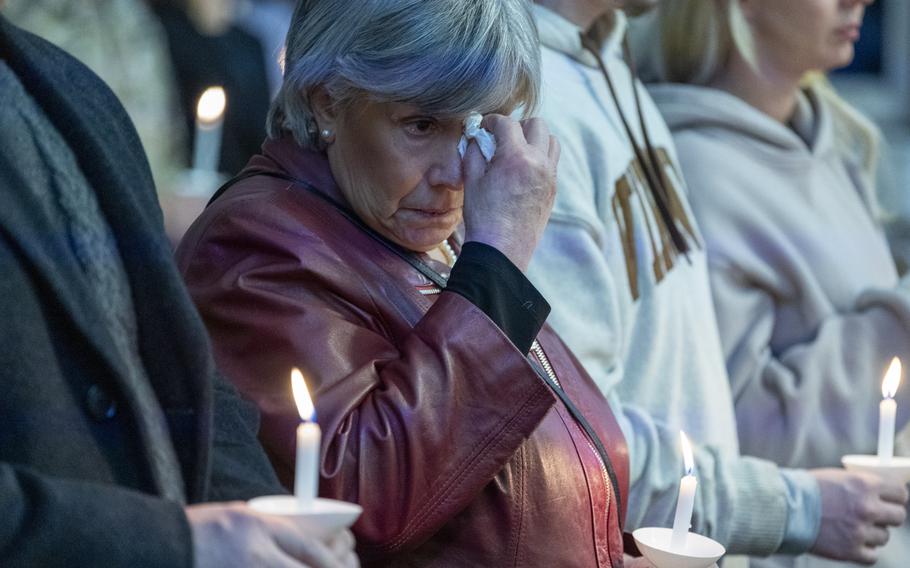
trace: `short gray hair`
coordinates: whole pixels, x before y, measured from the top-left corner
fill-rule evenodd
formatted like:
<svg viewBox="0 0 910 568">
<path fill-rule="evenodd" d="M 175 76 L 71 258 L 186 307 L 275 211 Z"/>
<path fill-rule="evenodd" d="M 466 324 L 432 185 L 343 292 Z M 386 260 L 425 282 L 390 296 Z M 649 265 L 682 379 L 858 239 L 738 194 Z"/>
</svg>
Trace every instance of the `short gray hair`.
<svg viewBox="0 0 910 568">
<path fill-rule="evenodd" d="M 318 136 L 309 98 L 316 87 L 323 87 L 340 109 L 365 95 L 370 101 L 414 104 L 429 114 L 453 117 L 476 111 L 483 113 L 498 111 L 511 112 L 522 106 L 526 117 L 536 108 L 540 86 L 540 51 L 536 29 L 528 0 L 299 0 L 286 41 L 284 81 L 268 114 L 267 131 L 273 139 L 290 132 L 302 147 L 318 148 Z"/>
</svg>

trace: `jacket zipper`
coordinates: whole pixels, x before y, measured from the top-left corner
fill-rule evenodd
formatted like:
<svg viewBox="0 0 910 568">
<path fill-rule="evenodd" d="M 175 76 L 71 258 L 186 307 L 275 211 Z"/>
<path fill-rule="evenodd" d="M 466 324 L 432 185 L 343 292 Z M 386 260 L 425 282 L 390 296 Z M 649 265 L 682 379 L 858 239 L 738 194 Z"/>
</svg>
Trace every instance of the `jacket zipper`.
<svg viewBox="0 0 910 568">
<path fill-rule="evenodd" d="M 531 349 L 535 354 L 542 367 L 552 382 L 561 389 L 562 387 L 550 363 L 537 339 L 535 339 L 532 343 Z"/>
<path fill-rule="evenodd" d="M 599 453 L 595 448 L 587 433 L 583 432 L 585 441 L 588 447 L 599 465 L 605 490 L 606 499 L 606 506 L 605 510 L 608 515 L 611 500 L 611 486 L 607 469 Z M 532 344 L 531 349 L 549 378 L 558 388 L 562 389 L 561 384 L 548 358 L 539 342 L 535 339 Z M 431 288 L 420 288 L 419 291 L 422 295 L 436 295 L 441 293 L 442 289 L 438 287 Z"/>
<path fill-rule="evenodd" d="M 433 295 L 437 295 L 442 293 L 442 289 L 438 287 L 432 288 L 418 288 L 418 292 L 422 295 L 426 296 Z"/>
<path fill-rule="evenodd" d="M 607 469 L 599 453 L 595 448 L 587 433 L 583 433 L 587 445 L 594 456 L 600 468 L 604 485 L 606 498 L 606 505 L 605 512 L 608 514 L 611 501 L 611 486 Z M 550 380 L 561 389 L 561 385 L 542 347 L 536 339 L 532 343 L 531 348 Z"/>
</svg>

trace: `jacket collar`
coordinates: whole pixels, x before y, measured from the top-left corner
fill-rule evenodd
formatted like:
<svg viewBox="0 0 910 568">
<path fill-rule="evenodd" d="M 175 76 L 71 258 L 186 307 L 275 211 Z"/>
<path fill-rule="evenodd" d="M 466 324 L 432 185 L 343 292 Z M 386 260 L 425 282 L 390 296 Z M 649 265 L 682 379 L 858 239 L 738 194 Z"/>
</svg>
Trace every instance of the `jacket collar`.
<svg viewBox="0 0 910 568">
<path fill-rule="evenodd" d="M 259 170 L 272 173 L 281 172 L 299 180 L 305 181 L 337 201 L 344 203 L 344 198 L 339 190 L 331 171 L 329 160 L 325 152 L 307 149 L 297 144 L 293 137 L 289 135 L 276 139 L 267 138 L 262 145 L 261 154 L 253 157 L 245 170 Z"/>
</svg>

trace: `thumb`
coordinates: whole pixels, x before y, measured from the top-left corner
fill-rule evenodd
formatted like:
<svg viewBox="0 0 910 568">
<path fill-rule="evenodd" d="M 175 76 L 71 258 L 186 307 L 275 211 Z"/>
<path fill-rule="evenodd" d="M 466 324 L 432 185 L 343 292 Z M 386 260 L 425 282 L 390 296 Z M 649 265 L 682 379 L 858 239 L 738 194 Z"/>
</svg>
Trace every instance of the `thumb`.
<svg viewBox="0 0 910 568">
<path fill-rule="evenodd" d="M 475 185 L 486 172 L 487 164 L 477 144 L 472 140 L 470 140 L 462 162 L 463 172 L 466 187 Z"/>
</svg>

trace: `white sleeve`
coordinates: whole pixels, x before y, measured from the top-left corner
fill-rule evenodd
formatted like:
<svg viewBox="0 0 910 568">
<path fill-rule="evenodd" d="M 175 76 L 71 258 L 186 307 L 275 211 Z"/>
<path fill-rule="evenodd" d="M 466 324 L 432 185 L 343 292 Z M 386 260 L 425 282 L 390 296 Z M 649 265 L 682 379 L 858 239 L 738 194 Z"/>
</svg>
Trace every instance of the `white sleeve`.
<svg viewBox="0 0 910 568">
<path fill-rule="evenodd" d="M 630 492 L 626 530 L 647 526 L 671 526 L 677 497 L 679 480 L 684 468 L 678 448 L 678 431 L 655 420 L 644 410 L 620 401 L 615 388 L 621 377 L 619 326 L 613 294 L 618 289 L 606 264 L 598 228 L 592 223 L 558 214 L 548 226 L 529 269 L 529 278 L 554 307 L 548 320 L 580 360 L 609 401 L 625 434 L 630 456 Z M 716 448 L 696 447 L 699 481 L 693 524 L 693 530 L 721 541 L 731 553 L 769 554 L 777 550 L 783 541 L 788 512 L 785 484 L 775 465 L 758 459 L 746 458 L 723 459 Z M 762 503 L 762 515 L 755 515 L 754 503 Z"/>
<path fill-rule="evenodd" d="M 741 269 L 715 258 L 710 263 L 711 282 L 720 332 L 734 395 L 742 452 L 766 457 L 786 466 L 837 466 L 843 453 L 874 453 L 882 375 L 891 357 L 898 355 L 910 362 L 910 293 L 900 288 L 889 290 L 870 290 L 860 296 L 852 310 L 826 317 L 812 336 L 790 342 L 779 351 L 772 348 L 772 334 L 784 324 L 776 320 L 775 296 L 781 292 L 757 278 L 751 278 Z M 910 418 L 910 387 L 898 390 L 898 429 Z"/>
</svg>

